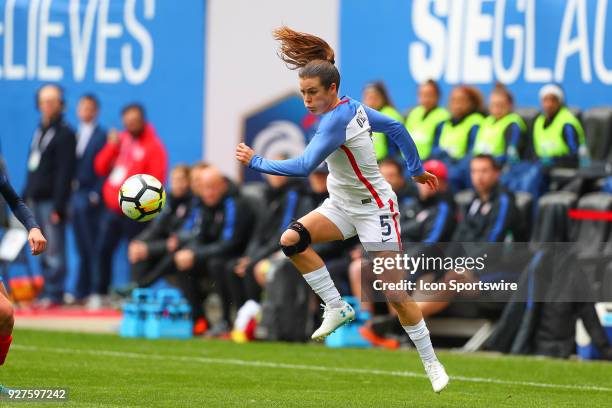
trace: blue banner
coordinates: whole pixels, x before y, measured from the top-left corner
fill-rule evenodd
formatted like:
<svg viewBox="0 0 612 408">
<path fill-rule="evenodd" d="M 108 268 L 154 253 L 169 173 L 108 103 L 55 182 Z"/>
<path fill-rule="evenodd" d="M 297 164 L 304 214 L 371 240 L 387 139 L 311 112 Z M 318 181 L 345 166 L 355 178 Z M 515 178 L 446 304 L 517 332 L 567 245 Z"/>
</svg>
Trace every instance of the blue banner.
<svg viewBox="0 0 612 408">
<path fill-rule="evenodd" d="M 506 83 L 513 93 L 518 106 L 538 106 L 538 91 L 544 83 L 557 82 L 565 89 L 569 105 L 584 109 L 599 105 L 610 105 L 612 78 L 612 9 L 606 0 L 390 0 L 376 2 L 369 0 L 341 0 L 340 42 L 343 88 L 343 93 L 359 98 L 365 83 L 375 80 L 384 80 L 394 101 L 401 111 L 415 104 L 417 84 L 429 78 L 439 81 L 446 96 L 452 86 L 465 83 L 477 85 L 483 92 L 488 93 L 495 81 Z"/>
<path fill-rule="evenodd" d="M 193 162 L 201 159 L 203 151 L 204 49 L 206 1 L 192 0 L 178 2 L 155 0 L 0 0 L 0 138 L 2 153 L 7 160 L 11 178 L 18 189 L 22 188 L 26 171 L 25 162 L 31 139 L 39 118 L 35 105 L 35 92 L 44 83 L 58 83 L 65 89 L 67 121 L 76 128 L 75 111 L 78 99 L 83 93 L 95 93 L 101 101 L 100 124 L 106 128 L 122 128 L 119 109 L 128 103 L 139 102 L 145 106 L 149 120 L 157 130 L 168 151 L 171 164 L 178 162 Z"/>
<path fill-rule="evenodd" d="M 244 140 L 258 155 L 270 159 L 288 158 L 298 156 L 303 153 L 306 145 L 317 129 L 319 118 L 306 110 L 301 96 L 292 94 L 272 102 L 266 106 L 259 109 L 246 117 L 244 129 Z M 244 180 L 249 181 L 262 180 L 262 174 L 245 167 Z"/>
</svg>

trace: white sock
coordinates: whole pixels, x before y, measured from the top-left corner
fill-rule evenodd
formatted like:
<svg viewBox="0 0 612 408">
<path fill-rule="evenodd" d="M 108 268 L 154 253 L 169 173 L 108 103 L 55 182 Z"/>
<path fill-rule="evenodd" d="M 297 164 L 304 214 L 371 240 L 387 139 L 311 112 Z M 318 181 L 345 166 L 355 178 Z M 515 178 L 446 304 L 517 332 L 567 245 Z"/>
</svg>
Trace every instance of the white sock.
<svg viewBox="0 0 612 408">
<path fill-rule="evenodd" d="M 337 308 L 342 306 L 343 302 L 339 293 L 325 265 L 324 266 L 316 270 L 303 275 L 304 278 L 316 294 L 320 296 L 320 297 L 326 305 L 332 308 Z"/>
<path fill-rule="evenodd" d="M 427 362 L 429 363 L 437 361 L 437 358 L 434 351 L 425 321 L 423 319 L 413 326 L 408 325 L 402 326 L 409 336 L 415 345 L 418 352 L 423 362 Z"/>
<path fill-rule="evenodd" d="M 237 330 L 244 331 L 246 328 L 250 320 L 258 314 L 261 310 L 260 304 L 253 300 L 248 300 L 238 309 L 235 321 L 234 322 L 234 329 Z"/>
</svg>

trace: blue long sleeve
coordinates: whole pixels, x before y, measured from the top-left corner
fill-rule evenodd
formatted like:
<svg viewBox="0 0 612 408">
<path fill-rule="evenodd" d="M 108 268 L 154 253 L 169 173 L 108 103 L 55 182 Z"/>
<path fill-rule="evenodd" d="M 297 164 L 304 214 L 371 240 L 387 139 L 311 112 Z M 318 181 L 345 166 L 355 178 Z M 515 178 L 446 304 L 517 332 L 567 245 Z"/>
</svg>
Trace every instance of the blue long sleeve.
<svg viewBox="0 0 612 408">
<path fill-rule="evenodd" d="M 285 160 L 269 160 L 257 155 L 253 156 L 248 166 L 257 171 L 270 174 L 277 175 L 299 177 L 306 177 L 334 151 L 340 147 L 344 142 L 346 137 L 345 128 L 339 120 L 334 120 L 333 112 L 329 112 L 331 116 L 324 121 L 322 120 L 319 128 L 301 156 Z"/>
<path fill-rule="evenodd" d="M 441 201 L 438 205 L 438 213 L 434 222 L 433 227 L 429 234 L 422 242 L 429 243 L 435 243 L 439 241 L 444 231 L 448 216 L 449 216 L 450 209 L 449 205 L 445 201 Z"/>
<path fill-rule="evenodd" d="M 0 169 L 0 192 L 15 215 L 28 231 L 34 228 L 39 228 L 30 209 L 26 206 L 24 202 L 17 194 L 9 182 L 7 176 Z"/>
<path fill-rule="evenodd" d="M 493 227 L 489 232 L 488 239 L 489 242 L 500 242 L 503 238 L 502 234 L 505 233 L 504 227 L 507 227 L 508 221 L 508 217 L 510 204 L 510 200 L 507 193 L 501 193 L 499 199 L 499 206 L 498 210 Z"/>
<path fill-rule="evenodd" d="M 474 125 L 470 130 L 468 136 L 468 144 L 466 150 L 466 154 L 470 153 L 471 152 L 475 142 L 478 131 L 480 126 L 478 125 Z"/>
<path fill-rule="evenodd" d="M 563 134 L 565 141 L 568 146 L 571 155 L 577 154 L 578 150 L 578 140 L 577 133 L 575 129 L 571 124 L 568 123 L 563 126 Z"/>
<path fill-rule="evenodd" d="M 352 118 L 343 117 L 343 113 L 334 110 L 323 116 L 316 134 L 312 139 L 301 156 L 286 160 L 269 160 L 255 154 L 248 167 L 260 172 L 276 175 L 304 177 L 313 171 L 317 166 L 346 141 L 346 127 Z M 404 155 L 410 176 L 421 175 L 424 171 L 415 144 L 403 124 L 370 108 L 364 106 L 372 131 L 383 133 L 390 137 Z"/>
<path fill-rule="evenodd" d="M 416 146 L 410 135 L 403 124 L 379 112 L 363 105 L 373 131 L 383 133 L 390 137 L 393 142 L 398 146 L 405 159 L 408 171 L 411 176 L 417 176 L 423 174 L 424 172 Z"/>
<path fill-rule="evenodd" d="M 436 125 L 434 133 L 434 139 L 432 145 L 433 148 L 437 148 L 439 147 L 439 143 L 442 132 L 443 126 L 444 126 L 446 122 L 444 121 Z"/>
<path fill-rule="evenodd" d="M 507 131 L 510 137 L 507 137 L 508 142 L 507 143 L 508 147 L 512 146 L 518 149 L 521 134 L 521 130 L 518 124 L 514 122 L 513 122 L 508 126 Z"/>
</svg>

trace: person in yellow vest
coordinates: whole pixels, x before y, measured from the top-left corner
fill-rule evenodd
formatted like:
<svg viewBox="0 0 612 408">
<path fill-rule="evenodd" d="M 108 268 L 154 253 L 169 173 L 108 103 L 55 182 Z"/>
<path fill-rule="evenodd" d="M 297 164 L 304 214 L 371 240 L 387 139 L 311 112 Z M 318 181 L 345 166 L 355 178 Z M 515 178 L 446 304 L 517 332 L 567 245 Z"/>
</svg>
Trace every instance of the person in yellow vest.
<svg viewBox="0 0 612 408">
<path fill-rule="evenodd" d="M 523 119 L 517 114 L 513 112 L 513 97 L 509 90 L 502 84 L 496 84 L 490 95 L 489 104 L 489 109 L 490 115 L 483 120 L 477 133 L 472 152 L 473 155 L 482 154 L 489 154 L 493 156 L 501 163 L 507 160 L 512 163 L 519 162 L 519 144 L 523 141 L 526 130 L 526 125 Z"/>
<path fill-rule="evenodd" d="M 431 157 L 446 160 L 452 162 L 456 162 L 464 158 L 471 150 L 480 125 L 484 118 L 481 113 L 483 109 L 483 98 L 479 90 L 470 86 L 462 85 L 454 88 L 451 93 L 449 100 L 449 109 L 451 117 L 437 126 L 434 136 L 434 140 Z"/>
<path fill-rule="evenodd" d="M 383 82 L 377 81 L 367 85 L 364 89 L 362 97 L 362 102 L 367 106 L 378 111 L 387 116 L 402 123 L 404 120 L 401 114 L 396 110 L 391 101 L 387 90 Z M 390 143 L 387 137 L 384 133 L 372 132 L 372 138 L 376 154 L 377 160 L 380 161 L 388 157 L 392 157 L 398 153 L 398 150 L 394 144 Z"/>
<path fill-rule="evenodd" d="M 535 120 L 533 132 L 533 148 L 538 159 L 545 165 L 559 165 L 577 167 L 579 157 L 583 165 L 588 159 L 588 153 L 585 142 L 584 131 L 579 121 L 566 107 L 564 93 L 560 86 L 553 84 L 549 84 L 542 87 L 539 93 L 539 97 L 541 104 L 542 112 Z"/>
<path fill-rule="evenodd" d="M 421 84 L 418 89 L 418 99 L 419 105 L 410 111 L 406 120 L 405 125 L 416 145 L 421 160 L 425 160 L 429 158 L 433 144 L 436 127 L 442 122 L 450 118 L 450 114 L 445 108 L 438 106 L 441 96 L 441 92 L 437 83 L 430 79 Z"/>
<path fill-rule="evenodd" d="M 430 158 L 441 160 L 447 165 L 449 172 L 449 183 L 453 192 L 458 192 L 470 186 L 469 165 L 470 154 L 481 123 L 484 118 L 481 113 L 483 109 L 483 97 L 477 88 L 465 85 L 454 87 L 451 93 L 448 104 L 451 117 L 437 126 L 434 136 L 434 141 Z"/>
</svg>

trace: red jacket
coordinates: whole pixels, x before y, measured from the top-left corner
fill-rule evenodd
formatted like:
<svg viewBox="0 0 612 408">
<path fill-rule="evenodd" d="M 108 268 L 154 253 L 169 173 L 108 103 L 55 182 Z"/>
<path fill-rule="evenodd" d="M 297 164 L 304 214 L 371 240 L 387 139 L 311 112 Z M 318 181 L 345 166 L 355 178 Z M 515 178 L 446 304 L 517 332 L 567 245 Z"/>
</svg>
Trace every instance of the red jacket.
<svg viewBox="0 0 612 408">
<path fill-rule="evenodd" d="M 157 178 L 163 185 L 166 181 L 167 165 L 167 154 L 165 148 L 151 125 L 147 123 L 141 136 L 137 139 L 124 130 L 119 136 L 120 140 L 117 144 L 107 143 L 97 155 L 94 162 L 95 173 L 101 177 L 106 177 L 102 190 L 103 199 L 107 207 L 119 213 L 118 193 L 121 186 L 126 179 L 135 174 L 148 174 Z"/>
</svg>

